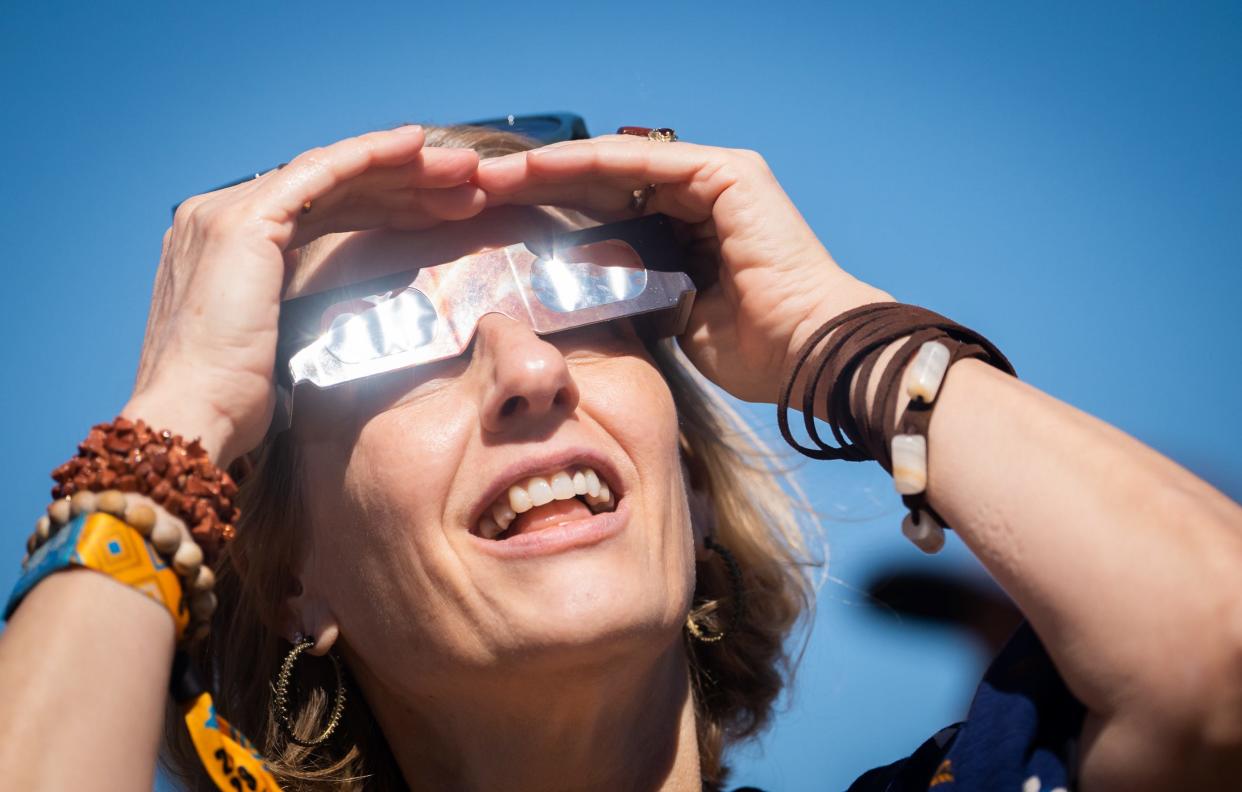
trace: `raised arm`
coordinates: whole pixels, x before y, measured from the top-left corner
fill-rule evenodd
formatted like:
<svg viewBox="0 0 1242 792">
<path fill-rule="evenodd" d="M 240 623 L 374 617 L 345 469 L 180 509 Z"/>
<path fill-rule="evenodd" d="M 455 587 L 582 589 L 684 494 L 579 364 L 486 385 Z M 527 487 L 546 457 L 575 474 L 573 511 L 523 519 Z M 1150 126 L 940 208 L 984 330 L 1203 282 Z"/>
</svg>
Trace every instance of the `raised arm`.
<svg viewBox="0 0 1242 792">
<path fill-rule="evenodd" d="M 71 570 L 50 576 L 30 593 L 0 636 L 0 690 L 5 691 L 0 706 L 0 769 L 7 788 L 26 790 L 124 790 L 152 788 L 173 648 L 173 622 L 158 603 L 91 570 Z"/>
<path fill-rule="evenodd" d="M 135 391 L 122 415 L 189 437 L 197 437 L 220 466 L 260 443 L 270 418 L 279 301 L 286 276 L 286 252 L 325 233 L 387 226 L 424 227 L 477 214 L 485 205 L 479 189 L 468 182 L 478 163 L 476 152 L 459 149 L 425 149 L 422 128 L 406 127 L 352 138 L 299 156 L 284 168 L 232 188 L 191 199 L 182 204 L 165 239 Z M 44 577 L 21 602 L 0 638 L 0 773 L 6 788 L 29 790 L 131 790 L 152 787 L 174 647 L 174 622 L 161 606 L 101 572 L 70 568 Z"/>
<path fill-rule="evenodd" d="M 1179 466 L 1116 429 L 980 362 L 963 361 L 950 368 L 929 432 L 929 500 L 1016 601 L 1040 635 L 1073 693 L 1088 707 L 1080 772 L 1084 789 L 1224 789 L 1242 774 L 1242 508 Z"/>
<path fill-rule="evenodd" d="M 965 361 L 951 367 L 930 424 L 930 501 L 1014 598 L 1043 640 L 1071 690 L 1089 709 L 1081 768 L 1084 789 L 1233 789 L 1242 767 L 1242 508 L 1194 476 L 1123 433 L 977 361 Z M 717 267 L 717 280 L 701 291 L 682 346 L 701 371 L 738 398 L 775 403 L 777 386 L 810 332 L 850 308 L 892 298 L 844 273 L 814 236 L 758 154 L 683 143 L 664 144 L 607 136 L 484 163 L 477 179 L 497 203 L 558 203 L 608 216 L 627 212 L 630 192 L 654 183 L 646 207 L 685 220 L 698 252 Z"/>
</svg>

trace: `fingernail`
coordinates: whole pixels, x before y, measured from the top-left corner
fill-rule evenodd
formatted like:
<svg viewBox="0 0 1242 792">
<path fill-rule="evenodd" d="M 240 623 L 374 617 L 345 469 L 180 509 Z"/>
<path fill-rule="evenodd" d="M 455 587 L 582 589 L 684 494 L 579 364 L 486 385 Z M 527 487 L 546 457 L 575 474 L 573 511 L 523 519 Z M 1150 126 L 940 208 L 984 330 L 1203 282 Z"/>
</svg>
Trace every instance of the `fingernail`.
<svg viewBox="0 0 1242 792">
<path fill-rule="evenodd" d="M 422 132 L 422 126 L 417 124 L 411 124 L 396 128 L 394 131 L 400 134 L 414 134 Z"/>
</svg>

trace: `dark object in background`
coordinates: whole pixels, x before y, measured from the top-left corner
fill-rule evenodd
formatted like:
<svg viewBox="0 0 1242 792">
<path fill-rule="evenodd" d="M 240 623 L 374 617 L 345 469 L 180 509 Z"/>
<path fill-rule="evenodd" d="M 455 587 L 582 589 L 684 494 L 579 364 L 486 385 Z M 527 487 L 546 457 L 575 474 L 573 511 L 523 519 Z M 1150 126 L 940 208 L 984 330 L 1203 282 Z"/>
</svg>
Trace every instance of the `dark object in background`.
<svg viewBox="0 0 1242 792">
<path fill-rule="evenodd" d="M 1023 619 L 1021 613 L 1003 591 L 991 579 L 906 567 L 897 567 L 877 573 L 865 587 L 874 607 L 886 607 L 904 616 L 967 630 L 984 644 L 990 656 L 994 656 L 1012 635 Z"/>
</svg>

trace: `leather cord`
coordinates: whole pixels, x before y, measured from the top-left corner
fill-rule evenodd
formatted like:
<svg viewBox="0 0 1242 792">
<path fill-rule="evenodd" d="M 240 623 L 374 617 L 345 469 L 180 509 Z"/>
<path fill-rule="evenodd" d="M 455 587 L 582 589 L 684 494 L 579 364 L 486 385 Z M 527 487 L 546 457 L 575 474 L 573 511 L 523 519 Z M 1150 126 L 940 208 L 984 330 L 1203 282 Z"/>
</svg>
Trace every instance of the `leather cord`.
<svg viewBox="0 0 1242 792">
<path fill-rule="evenodd" d="M 950 350 L 949 366 L 963 358 L 979 359 L 1011 375 L 1016 375 L 1012 364 L 997 347 L 980 334 L 926 308 L 900 303 L 872 303 L 847 311 L 819 328 L 806 340 L 782 382 L 777 403 L 777 425 L 786 444 L 809 458 L 854 461 L 875 460 L 892 473 L 891 444 L 895 433 L 927 436 L 935 404 L 912 400 L 899 418 L 893 419 L 902 391 L 902 375 L 925 342 L 938 340 Z M 804 445 L 792 436 L 788 414 L 796 385 L 804 371 L 806 376 L 800 399 L 803 426 L 812 445 Z M 943 526 L 943 520 L 927 505 L 926 491 L 902 499 L 916 516 L 918 509 L 927 512 Z M 879 374 L 874 398 L 868 403 L 871 382 L 885 350 L 899 340 L 900 344 Z M 822 405 L 822 414 L 832 435 L 832 444 L 821 435 L 815 421 L 816 405 Z"/>
</svg>

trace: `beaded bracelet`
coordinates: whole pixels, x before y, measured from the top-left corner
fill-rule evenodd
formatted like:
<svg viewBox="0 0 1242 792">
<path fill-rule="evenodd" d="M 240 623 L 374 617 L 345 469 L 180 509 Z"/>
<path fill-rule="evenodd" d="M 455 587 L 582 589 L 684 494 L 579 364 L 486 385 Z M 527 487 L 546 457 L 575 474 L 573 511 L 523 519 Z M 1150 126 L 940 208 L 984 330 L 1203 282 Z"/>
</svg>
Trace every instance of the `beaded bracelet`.
<svg viewBox="0 0 1242 792">
<path fill-rule="evenodd" d="M 206 636 L 215 606 L 214 577 L 184 524 L 142 497 L 111 490 L 100 493 L 83 492 L 51 503 L 27 543 L 30 554 L 23 562 L 23 571 L 5 607 L 4 617 L 8 619 L 34 587 L 49 576 L 65 568 L 82 567 L 98 571 L 160 603 L 173 618 L 178 645 L 170 687 L 203 768 L 221 792 L 240 789 L 279 792 L 279 786 L 256 748 L 217 712 L 211 694 L 195 677 L 186 650 L 185 637 L 193 641 Z"/>
<path fill-rule="evenodd" d="M 178 602 L 168 604 L 176 620 L 181 613 L 188 612 L 191 622 L 185 636 L 192 641 L 202 640 L 209 633 L 210 621 L 216 606 L 214 573 L 204 562 L 203 554 L 184 523 L 143 496 L 127 495 L 116 490 L 109 490 L 99 493 L 84 491 L 52 502 L 44 515 L 40 516 L 27 542 L 28 557 L 23 560 L 23 569 L 28 568 L 40 548 L 60 534 L 72 522 L 97 514 L 111 515 L 138 534 L 145 544 L 160 561 L 162 566 L 174 570 L 180 581 Z"/>
<path fill-rule="evenodd" d="M 216 711 L 211 693 L 196 679 L 186 644 L 206 637 L 217 603 L 210 560 L 222 542 L 229 540 L 236 511 L 230 500 L 237 491 L 231 479 L 212 464 L 196 441 L 188 444 L 169 432 L 154 433 L 141 422 L 118 421 L 96 426 L 79 449 L 79 455 L 55 471 L 54 500 L 37 522 L 28 542 L 22 573 L 3 613 L 7 620 L 34 586 L 55 572 L 75 566 L 93 569 L 145 594 L 163 605 L 173 617 L 177 639 L 170 689 L 205 772 L 221 792 L 244 789 L 254 792 L 279 792 L 280 787 L 256 747 Z"/>
<path fill-rule="evenodd" d="M 118 490 L 146 495 L 187 525 L 209 564 L 213 563 L 224 543 L 231 539 L 238 512 L 233 503 L 237 488 L 231 477 L 214 464 L 197 439 L 185 441 L 182 436 L 166 430 L 157 432 L 142 421 L 118 417 L 113 422 L 95 425 L 78 448 L 76 455 L 53 471 L 52 497 L 57 500 L 86 491 Z"/>
<path fill-rule="evenodd" d="M 927 433 L 939 388 L 950 365 L 966 357 L 982 360 L 1011 375 L 1016 373 L 1007 358 L 985 337 L 925 308 L 897 303 L 873 303 L 843 313 L 814 332 L 804 343 L 782 385 L 777 407 L 778 426 L 785 441 L 801 454 L 818 459 L 875 460 L 894 476 L 894 483 L 910 513 L 903 521 L 903 533 L 925 552 L 936 552 L 943 546 L 945 522 L 927 503 Z M 814 446 L 804 446 L 793 438 L 787 416 L 793 389 L 805 370 L 807 374 L 800 400 L 804 426 Z M 901 341 L 879 378 L 874 400 L 868 408 L 871 377 L 886 349 Z M 814 420 L 817 398 L 823 390 L 822 410 L 836 444 L 829 444 L 819 434 Z M 906 392 L 911 401 L 895 424 L 891 423 L 900 393 L 901 376 L 910 367 Z"/>
</svg>

